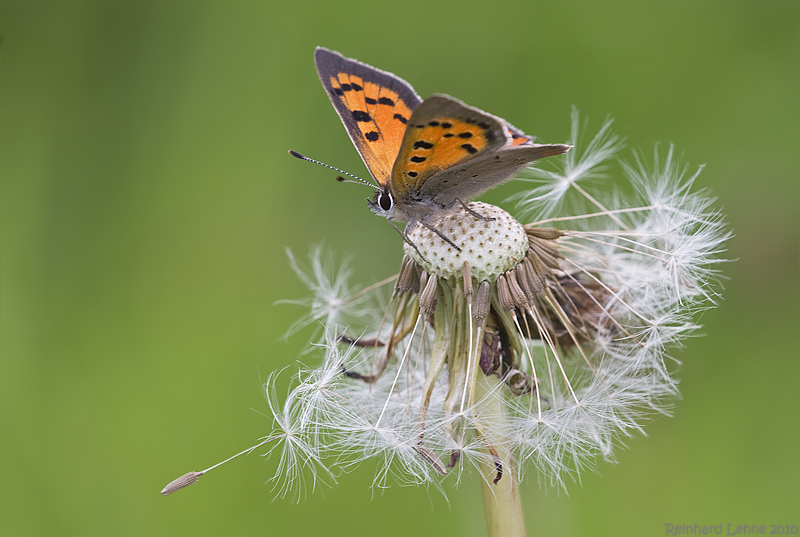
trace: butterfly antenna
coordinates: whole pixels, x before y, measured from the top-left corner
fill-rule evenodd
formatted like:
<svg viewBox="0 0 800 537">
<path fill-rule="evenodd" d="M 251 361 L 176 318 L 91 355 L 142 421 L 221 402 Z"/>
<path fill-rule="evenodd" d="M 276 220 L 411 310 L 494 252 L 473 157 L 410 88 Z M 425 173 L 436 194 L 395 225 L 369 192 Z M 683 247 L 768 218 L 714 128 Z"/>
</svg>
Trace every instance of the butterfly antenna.
<svg viewBox="0 0 800 537">
<path fill-rule="evenodd" d="M 352 174 L 340 169 L 307 157 L 293 150 L 289 150 L 289 154 L 301 160 L 308 161 L 339 172 L 355 179 L 355 181 L 343 178 L 340 176 L 336 178 L 341 182 L 345 182 L 364 185 L 374 189 L 378 188 L 377 185 L 362 179 Z"/>
</svg>

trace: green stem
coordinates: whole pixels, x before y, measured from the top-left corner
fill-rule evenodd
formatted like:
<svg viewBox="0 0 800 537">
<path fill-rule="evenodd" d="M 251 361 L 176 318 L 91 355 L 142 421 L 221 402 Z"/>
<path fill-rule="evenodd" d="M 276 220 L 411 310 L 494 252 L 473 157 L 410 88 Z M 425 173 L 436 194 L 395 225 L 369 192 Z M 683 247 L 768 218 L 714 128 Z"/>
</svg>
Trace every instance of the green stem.
<svg viewBox="0 0 800 537">
<path fill-rule="evenodd" d="M 481 466 L 483 476 L 482 487 L 489 537 L 526 537 L 526 532 L 518 482 L 515 470 L 513 456 L 507 449 L 508 443 L 504 433 L 506 416 L 502 398 L 503 387 L 499 387 L 502 381 L 496 376 L 486 376 L 479 371 L 475 395 L 478 402 L 480 420 L 487 436 L 486 440 L 495 450 L 502 464 L 502 478 L 494 485 L 494 481 L 498 472 L 496 466 L 488 449 L 484 450 L 488 458 Z"/>
</svg>

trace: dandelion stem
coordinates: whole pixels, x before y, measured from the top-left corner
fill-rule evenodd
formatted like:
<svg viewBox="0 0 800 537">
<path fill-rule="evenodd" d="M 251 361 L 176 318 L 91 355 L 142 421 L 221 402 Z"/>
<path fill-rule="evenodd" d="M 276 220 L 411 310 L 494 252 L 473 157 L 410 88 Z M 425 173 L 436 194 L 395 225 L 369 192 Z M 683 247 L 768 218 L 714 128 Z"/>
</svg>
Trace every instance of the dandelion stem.
<svg viewBox="0 0 800 537">
<path fill-rule="evenodd" d="M 502 395 L 502 381 L 496 376 L 486 376 L 479 372 L 476 392 L 481 420 L 488 438 L 489 445 L 494 447 L 502 465 L 502 478 L 497 480 L 498 469 L 491 456 L 480 463 L 483 480 L 482 487 L 489 537 L 526 537 L 526 533 L 517 475 L 513 458 L 508 449 L 508 440 L 503 432 L 507 429 L 505 405 Z"/>
</svg>

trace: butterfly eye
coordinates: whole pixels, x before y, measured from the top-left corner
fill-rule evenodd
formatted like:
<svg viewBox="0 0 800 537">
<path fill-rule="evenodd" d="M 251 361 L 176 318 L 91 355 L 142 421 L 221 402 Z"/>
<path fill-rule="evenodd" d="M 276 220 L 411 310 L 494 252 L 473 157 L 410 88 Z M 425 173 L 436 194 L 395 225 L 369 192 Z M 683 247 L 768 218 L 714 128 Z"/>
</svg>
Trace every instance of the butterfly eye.
<svg viewBox="0 0 800 537">
<path fill-rule="evenodd" d="M 380 206 L 384 211 L 388 211 L 392 208 L 393 204 L 392 196 L 388 191 L 384 190 L 380 194 L 378 198 L 378 202 Z"/>
</svg>

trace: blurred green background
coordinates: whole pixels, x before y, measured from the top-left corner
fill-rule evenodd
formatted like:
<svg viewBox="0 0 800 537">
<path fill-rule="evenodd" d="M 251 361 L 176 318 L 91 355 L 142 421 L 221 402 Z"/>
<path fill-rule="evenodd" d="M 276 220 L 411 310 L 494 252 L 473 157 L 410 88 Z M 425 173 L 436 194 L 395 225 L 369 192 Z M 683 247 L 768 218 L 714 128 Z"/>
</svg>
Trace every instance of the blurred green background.
<svg viewBox="0 0 800 537">
<path fill-rule="evenodd" d="M 163 499 L 158 492 L 168 481 L 189 470 L 200 470 L 250 444 L 270 428 L 258 383 L 271 371 L 293 365 L 311 330 L 282 341 L 282 335 L 302 309 L 273 302 L 308 295 L 287 264 L 286 246 L 302 256 L 320 240 L 339 253 L 354 253 L 355 282 L 374 282 L 397 271 L 401 255 L 399 236 L 366 209 L 363 189 L 333 181 L 335 174 L 288 157 L 290 148 L 359 174 L 366 173 L 317 79 L 311 56 L 318 44 L 403 76 L 423 95 L 443 91 L 500 116 L 549 142 L 566 140 L 571 105 L 576 104 L 595 130 L 608 113 L 633 149 L 674 142 L 688 164 L 708 164 L 696 185 L 713 189 L 734 232 L 721 307 L 704 315 L 704 333 L 680 352 L 682 391 L 673 419 L 658 419 L 617 453 L 619 464 L 603 463 L 565 493 L 539 489 L 533 472 L 522 486 L 530 535 L 665 535 L 665 524 L 800 524 L 798 281 L 800 102 L 800 3 L 794 0 L 561 1 L 516 3 L 184 1 L 96 2 L 0 2 L 1 61 L 0 92 L 2 279 L 0 299 L 0 535 L 485 535 L 479 486 L 475 479 L 449 491 L 449 505 L 437 492 L 401 487 L 373 495 L 370 468 L 363 468 L 299 502 L 273 500 L 267 481 L 278 459 L 240 458 L 182 493 Z M 483 198 L 497 203 L 524 186 L 510 183 Z"/>
</svg>

